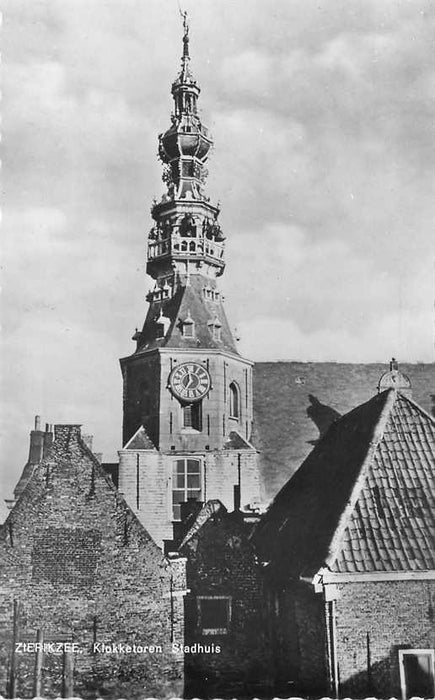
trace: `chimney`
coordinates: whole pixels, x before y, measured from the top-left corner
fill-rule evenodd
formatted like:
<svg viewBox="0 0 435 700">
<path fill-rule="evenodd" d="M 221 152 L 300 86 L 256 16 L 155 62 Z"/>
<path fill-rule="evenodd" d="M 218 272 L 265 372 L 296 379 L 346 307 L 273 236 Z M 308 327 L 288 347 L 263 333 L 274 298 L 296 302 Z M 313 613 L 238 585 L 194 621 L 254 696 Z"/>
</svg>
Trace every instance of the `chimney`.
<svg viewBox="0 0 435 700">
<path fill-rule="evenodd" d="M 27 462 L 23 469 L 21 476 L 14 490 L 14 501 L 10 500 L 8 507 L 12 507 L 13 502 L 17 500 L 25 488 L 32 475 L 34 466 L 40 463 L 49 447 L 51 445 L 52 435 L 41 430 L 41 418 L 37 414 L 34 421 L 34 429 L 30 431 L 30 439 L 29 454 Z"/>
<path fill-rule="evenodd" d="M 34 430 L 30 431 L 30 443 L 28 463 L 33 464 L 38 464 L 43 457 L 44 434 L 41 430 L 41 420 L 40 416 L 35 416 Z"/>
<path fill-rule="evenodd" d="M 43 456 L 44 458 L 47 454 L 52 444 L 53 440 L 53 429 L 51 424 L 46 423 L 45 430 L 45 432 L 43 436 Z"/>
</svg>

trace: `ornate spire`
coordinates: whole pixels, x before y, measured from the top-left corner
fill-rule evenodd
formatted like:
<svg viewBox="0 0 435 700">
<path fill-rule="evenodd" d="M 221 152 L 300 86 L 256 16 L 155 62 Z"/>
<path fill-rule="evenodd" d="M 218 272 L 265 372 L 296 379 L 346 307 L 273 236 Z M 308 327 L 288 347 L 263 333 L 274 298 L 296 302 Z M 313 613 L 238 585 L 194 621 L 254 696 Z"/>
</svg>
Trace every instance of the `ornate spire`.
<svg viewBox="0 0 435 700">
<path fill-rule="evenodd" d="M 186 11 L 183 15 L 183 54 L 181 60 L 181 71 L 172 85 L 172 94 L 174 101 L 174 111 L 171 117 L 172 122 L 171 126 L 164 134 L 159 136 L 159 156 L 163 163 L 168 166 L 164 173 L 163 178 L 168 188 L 168 196 L 172 199 L 192 198 L 197 199 L 205 199 L 203 187 L 207 174 L 205 165 L 212 142 L 211 136 L 207 128 L 202 124 L 198 114 L 197 101 L 200 93 L 200 89 L 190 70 L 189 35 L 189 28 Z"/>
<path fill-rule="evenodd" d="M 164 165 L 163 179 L 167 186 L 167 191 L 158 202 L 154 200 L 151 211 L 154 222 L 148 236 L 147 261 L 147 272 L 155 281 L 154 289 L 146 296 L 150 306 L 142 331 L 133 335 L 139 349 L 171 344 L 175 347 L 218 347 L 237 353 L 222 305 L 222 297 L 218 289 L 216 280 L 224 271 L 225 239 L 218 220 L 219 210 L 204 193 L 203 188 L 207 173 L 205 165 L 212 142 L 210 134 L 201 121 L 197 108 L 197 101 L 200 90 L 190 71 L 189 28 L 186 13 L 182 13 L 183 23 L 183 48 L 180 71 L 172 86 L 174 108 L 169 129 L 159 136 L 159 156 Z"/>
</svg>

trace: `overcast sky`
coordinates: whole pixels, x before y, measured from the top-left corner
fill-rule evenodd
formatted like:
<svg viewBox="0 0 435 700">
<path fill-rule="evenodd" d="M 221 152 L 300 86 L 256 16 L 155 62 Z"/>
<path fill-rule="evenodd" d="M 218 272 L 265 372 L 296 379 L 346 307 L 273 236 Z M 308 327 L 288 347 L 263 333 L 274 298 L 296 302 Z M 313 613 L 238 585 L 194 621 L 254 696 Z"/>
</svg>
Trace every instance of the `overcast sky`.
<svg viewBox="0 0 435 700">
<path fill-rule="evenodd" d="M 402 361 L 434 361 L 435 4 L 429 0 L 184 0 L 182 6 L 190 12 L 192 69 L 202 89 L 200 103 L 204 123 L 212 129 L 216 145 L 209 164 L 208 194 L 222 206 L 221 222 L 227 238 L 227 268 L 222 281 L 230 323 L 239 330 L 241 352 L 253 360 L 295 359 L 299 360 L 386 361 L 394 354 Z M 46 422 L 80 422 L 95 438 L 94 447 L 112 459 L 121 443 L 121 378 L 117 359 L 133 352 L 132 332 L 143 322 L 146 309 L 145 239 L 151 224 L 149 211 L 153 197 L 163 194 L 156 136 L 170 125 L 170 86 L 180 67 L 182 29 L 177 0 L 10 0 L 5 3 L 4 59 L 3 340 L 3 483 L 11 490 L 28 455 L 27 435 L 38 412 Z"/>
</svg>

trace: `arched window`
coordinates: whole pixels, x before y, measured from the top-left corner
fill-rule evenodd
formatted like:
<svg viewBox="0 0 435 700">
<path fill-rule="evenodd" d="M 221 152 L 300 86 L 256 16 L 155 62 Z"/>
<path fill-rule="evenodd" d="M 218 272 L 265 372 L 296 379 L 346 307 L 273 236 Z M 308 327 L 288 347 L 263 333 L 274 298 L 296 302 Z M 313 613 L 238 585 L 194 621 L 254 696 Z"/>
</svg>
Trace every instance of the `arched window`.
<svg viewBox="0 0 435 700">
<path fill-rule="evenodd" d="M 173 520 L 178 521 L 181 519 L 181 504 L 188 501 L 190 499 L 201 500 L 202 490 L 202 474 L 201 461 L 197 459 L 185 458 L 179 458 L 173 462 L 172 481 L 172 514 Z"/>
<path fill-rule="evenodd" d="M 232 382 L 229 387 L 229 396 L 230 404 L 229 413 L 230 417 L 239 419 L 240 415 L 240 396 L 239 389 L 236 383 Z"/>
</svg>

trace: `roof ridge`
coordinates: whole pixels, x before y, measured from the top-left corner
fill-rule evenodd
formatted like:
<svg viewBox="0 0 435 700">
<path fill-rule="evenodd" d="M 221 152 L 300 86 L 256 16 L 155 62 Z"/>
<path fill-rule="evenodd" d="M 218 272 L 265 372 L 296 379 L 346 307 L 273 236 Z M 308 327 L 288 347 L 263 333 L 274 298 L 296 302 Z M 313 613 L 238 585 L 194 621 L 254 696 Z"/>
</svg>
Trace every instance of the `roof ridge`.
<svg viewBox="0 0 435 700">
<path fill-rule="evenodd" d="M 197 514 L 193 522 L 190 526 L 178 548 L 180 551 L 187 543 L 209 520 L 214 514 L 220 512 L 224 508 L 225 512 L 228 512 L 221 500 L 216 498 L 207 500 Z M 206 515 L 206 519 L 201 519 Z"/>
<path fill-rule="evenodd" d="M 337 559 L 342 539 L 365 483 L 368 473 L 369 467 L 373 460 L 376 449 L 384 434 L 387 422 L 397 398 L 397 392 L 393 389 L 388 389 L 377 396 L 381 396 L 385 393 L 385 403 L 375 424 L 372 431 L 372 436 L 368 445 L 366 456 L 361 465 L 359 475 L 356 480 L 348 501 L 340 517 L 328 549 L 328 555 L 325 559 L 325 566 L 331 568 Z M 373 401 L 372 397 L 367 403 Z"/>
<path fill-rule="evenodd" d="M 397 393 L 401 399 L 403 399 L 410 404 L 427 418 L 435 425 L 435 417 L 433 416 L 422 407 L 413 399 L 399 391 L 397 391 Z"/>
</svg>

